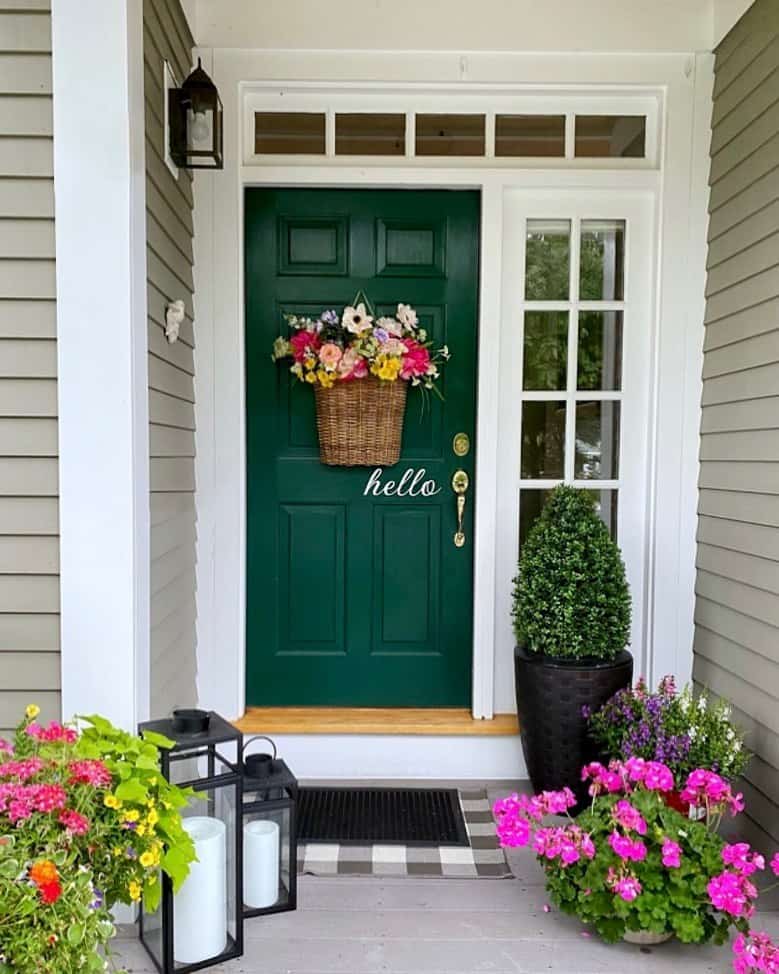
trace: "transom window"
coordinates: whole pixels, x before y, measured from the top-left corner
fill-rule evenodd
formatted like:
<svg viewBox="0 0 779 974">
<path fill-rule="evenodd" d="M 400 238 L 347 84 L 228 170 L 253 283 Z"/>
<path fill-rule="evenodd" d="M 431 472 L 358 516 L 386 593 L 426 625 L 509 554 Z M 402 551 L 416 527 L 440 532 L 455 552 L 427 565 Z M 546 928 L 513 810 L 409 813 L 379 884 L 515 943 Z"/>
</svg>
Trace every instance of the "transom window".
<svg viewBox="0 0 779 974">
<path fill-rule="evenodd" d="M 421 95 L 413 93 L 365 92 L 362 96 L 352 92 L 330 93 L 280 89 L 274 92 L 246 92 L 245 162 L 273 164 L 282 156 L 308 165 L 327 160 L 348 164 L 356 159 L 365 164 L 399 164 L 449 164 L 502 166 L 572 164 L 599 166 L 649 166 L 657 163 L 658 95 L 585 97 L 580 94 L 537 96 L 497 92 Z"/>
<path fill-rule="evenodd" d="M 625 312 L 625 220 L 565 219 L 531 219 L 526 222 L 522 347 L 520 483 L 520 545 L 540 512 L 555 482 L 571 482 L 596 492 L 599 514 L 616 538 L 620 469 L 623 328 Z"/>
</svg>

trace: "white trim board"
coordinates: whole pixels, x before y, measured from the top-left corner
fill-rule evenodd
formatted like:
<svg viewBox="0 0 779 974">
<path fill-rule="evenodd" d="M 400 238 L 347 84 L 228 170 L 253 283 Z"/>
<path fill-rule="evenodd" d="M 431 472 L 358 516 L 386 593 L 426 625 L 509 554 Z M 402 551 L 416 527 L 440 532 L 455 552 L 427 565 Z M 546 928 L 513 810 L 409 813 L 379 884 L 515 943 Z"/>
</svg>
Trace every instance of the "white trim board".
<svg viewBox="0 0 779 974">
<path fill-rule="evenodd" d="M 658 678 L 691 655 L 693 591 L 682 590 L 682 566 L 694 563 L 694 543 L 677 534 L 682 511 L 695 506 L 697 439 L 669 435 L 680 414 L 697 415 L 699 395 L 683 378 L 703 340 L 698 292 L 703 293 L 704 275 L 697 259 L 689 263 L 690 228 L 705 227 L 705 211 L 691 208 L 692 154 L 706 144 L 701 127 L 694 127 L 696 75 L 692 56 L 560 55 L 481 55 L 469 59 L 470 75 L 476 83 L 510 85 L 520 76 L 527 87 L 649 86 L 662 92 L 661 171 L 643 169 L 612 172 L 592 167 L 550 170 L 430 167 L 242 165 L 242 93 L 258 82 L 285 82 L 290 76 L 326 86 L 332 78 L 362 87 L 380 75 L 394 84 L 451 83 L 455 55 L 433 57 L 422 66 L 410 56 L 339 59 L 337 51 L 306 57 L 303 52 L 248 52 L 216 49 L 200 52 L 221 93 L 225 109 L 225 171 L 216 174 L 196 174 L 197 433 L 198 519 L 198 638 L 201 703 L 236 717 L 244 709 L 245 553 L 244 403 L 243 403 L 243 186 L 464 186 L 481 189 L 483 195 L 481 338 L 483 371 L 479 381 L 477 478 L 476 576 L 482 592 L 494 594 L 476 601 L 475 636 L 482 646 L 474 673 L 474 715 L 491 717 L 497 697 L 508 699 L 511 688 L 497 686 L 493 657 L 495 624 L 495 537 L 501 528 L 495 511 L 498 387 L 486 369 L 497 370 L 500 350 L 496 342 L 487 342 L 490 325 L 500 320 L 501 257 L 503 191 L 513 185 L 521 188 L 642 190 L 656 194 L 656 223 L 663 229 L 656 257 L 660 270 L 654 315 L 657 323 L 653 453 L 647 473 L 646 531 L 655 540 L 661 527 L 676 525 L 677 533 L 672 545 L 652 543 L 645 614 L 651 676 Z M 673 606 L 674 632 L 663 630 L 659 641 L 655 634 Z M 428 743 L 417 741 L 420 762 L 424 763 Z M 681 228 L 678 214 L 689 214 Z"/>
</svg>

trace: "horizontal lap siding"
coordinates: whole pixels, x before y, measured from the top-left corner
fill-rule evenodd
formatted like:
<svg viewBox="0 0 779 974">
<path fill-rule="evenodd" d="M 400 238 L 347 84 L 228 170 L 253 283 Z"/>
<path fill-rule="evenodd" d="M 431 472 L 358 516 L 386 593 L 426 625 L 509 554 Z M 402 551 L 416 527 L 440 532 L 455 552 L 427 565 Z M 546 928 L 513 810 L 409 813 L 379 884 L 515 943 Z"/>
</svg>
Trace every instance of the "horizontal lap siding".
<svg viewBox="0 0 779 974">
<path fill-rule="evenodd" d="M 190 174 L 182 169 L 176 181 L 164 162 L 163 99 L 163 59 L 170 63 L 179 84 L 190 70 L 193 41 L 178 0 L 144 0 L 144 72 L 146 121 L 148 324 L 150 433 L 151 529 L 151 709 L 153 718 L 167 715 L 174 706 L 196 703 L 196 637 L 195 546 L 196 540 L 194 410 L 193 254 L 192 183 Z M 164 335 L 166 303 L 182 298 L 187 314 L 177 343 L 169 344 Z"/>
<path fill-rule="evenodd" d="M 747 829 L 765 848 L 779 844 L 779 480 L 779 12 L 774 0 L 759 0 L 724 41 L 716 57 L 710 182 L 711 186 L 699 508 L 695 656 L 695 682 L 731 700 L 754 755 L 742 785 L 750 817 Z"/>
<path fill-rule="evenodd" d="M 44 719 L 60 718 L 59 554 L 57 388 L 51 57 L 51 20 L 47 2 L 23 3 L 0 0 L 0 191 L 0 736 L 16 723 L 28 702 L 38 702 Z"/>
</svg>

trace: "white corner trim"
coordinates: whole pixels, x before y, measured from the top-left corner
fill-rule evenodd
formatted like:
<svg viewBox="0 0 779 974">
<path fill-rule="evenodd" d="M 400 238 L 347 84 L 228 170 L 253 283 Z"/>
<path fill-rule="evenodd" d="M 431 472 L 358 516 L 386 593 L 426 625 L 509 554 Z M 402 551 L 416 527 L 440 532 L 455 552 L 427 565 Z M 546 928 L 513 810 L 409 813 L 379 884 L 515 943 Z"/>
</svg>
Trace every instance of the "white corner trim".
<svg viewBox="0 0 779 974">
<path fill-rule="evenodd" d="M 77 13 L 69 0 L 53 0 L 52 11 L 54 107 L 54 149 L 59 433 L 62 716 L 98 711 L 129 730 L 149 713 L 149 466 L 146 311 L 146 260 L 142 2 L 107 3 L 103 0 L 80 0 Z"/>
</svg>

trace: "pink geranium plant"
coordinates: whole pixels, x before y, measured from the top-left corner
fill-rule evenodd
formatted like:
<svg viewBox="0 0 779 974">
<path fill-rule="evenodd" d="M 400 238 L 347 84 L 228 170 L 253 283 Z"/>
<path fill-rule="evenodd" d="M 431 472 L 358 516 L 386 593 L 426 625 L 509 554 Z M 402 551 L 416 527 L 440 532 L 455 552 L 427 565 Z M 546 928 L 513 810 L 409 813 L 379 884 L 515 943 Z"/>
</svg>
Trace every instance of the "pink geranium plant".
<svg viewBox="0 0 779 974">
<path fill-rule="evenodd" d="M 745 804 L 722 777 L 705 769 L 692 770 L 685 783 L 685 800 L 707 809 L 707 820 L 692 821 L 667 805 L 665 797 L 675 786 L 673 772 L 662 762 L 633 757 L 605 765 L 595 762 L 584 767 L 581 774 L 592 800 L 590 806 L 573 818 L 570 813 L 577 803 L 570 789 L 533 796 L 513 794 L 494 804 L 499 839 L 504 847 L 529 846 L 534 850 L 546 874 L 547 890 L 555 905 L 594 927 L 606 942 L 618 941 L 627 931 L 673 934 L 686 943 L 726 942 L 730 927 L 737 929 L 733 959 L 735 973 L 779 972 L 779 950 L 766 934 L 749 930 L 758 894 L 756 875 L 766 869 L 765 858 L 745 843 L 727 844 L 715 830 L 724 815 L 738 816 Z M 779 853 L 770 861 L 769 870 L 779 877 Z"/>
</svg>

